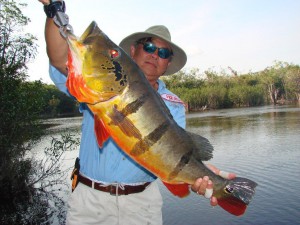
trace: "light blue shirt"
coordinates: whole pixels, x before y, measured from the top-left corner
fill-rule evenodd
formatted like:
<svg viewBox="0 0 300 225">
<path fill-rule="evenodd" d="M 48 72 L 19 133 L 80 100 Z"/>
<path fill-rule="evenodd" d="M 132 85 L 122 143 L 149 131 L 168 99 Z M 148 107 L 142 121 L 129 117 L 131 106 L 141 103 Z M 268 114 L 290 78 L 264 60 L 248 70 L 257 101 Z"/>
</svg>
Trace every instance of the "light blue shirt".
<svg viewBox="0 0 300 225">
<path fill-rule="evenodd" d="M 80 173 L 96 181 L 107 183 L 111 183 L 116 182 L 126 184 L 145 182 L 151 182 L 157 178 L 152 174 L 132 160 L 131 158 L 126 155 L 122 151 L 115 143 L 112 139 L 109 139 L 104 143 L 103 148 L 99 148 L 94 133 L 94 118 L 92 113 L 88 108 L 86 104 L 80 104 L 80 110 L 83 114 L 82 133 L 79 156 L 80 160 Z M 167 89 L 163 81 L 159 80 L 159 85 L 158 92 L 162 97 L 178 125 L 185 128 L 186 124 L 184 103 L 180 102 L 178 97 Z M 56 69 L 50 65 L 50 77 L 58 89 L 67 94 L 70 95 L 66 87 L 66 77 Z"/>
</svg>

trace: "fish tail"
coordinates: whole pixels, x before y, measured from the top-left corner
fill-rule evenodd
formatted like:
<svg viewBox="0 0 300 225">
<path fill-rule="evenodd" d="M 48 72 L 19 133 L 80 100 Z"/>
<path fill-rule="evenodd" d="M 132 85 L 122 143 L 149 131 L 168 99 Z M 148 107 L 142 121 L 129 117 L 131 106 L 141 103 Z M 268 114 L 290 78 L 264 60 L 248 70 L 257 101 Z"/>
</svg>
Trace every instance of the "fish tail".
<svg viewBox="0 0 300 225">
<path fill-rule="evenodd" d="M 237 177 L 234 179 L 229 181 L 222 191 L 223 191 L 223 195 L 222 193 L 220 197 L 217 197 L 218 203 L 219 206 L 223 208 L 223 209 L 236 216 L 239 216 L 243 215 L 254 194 L 255 194 L 255 188 L 258 184 L 250 180 L 245 178 Z"/>
</svg>

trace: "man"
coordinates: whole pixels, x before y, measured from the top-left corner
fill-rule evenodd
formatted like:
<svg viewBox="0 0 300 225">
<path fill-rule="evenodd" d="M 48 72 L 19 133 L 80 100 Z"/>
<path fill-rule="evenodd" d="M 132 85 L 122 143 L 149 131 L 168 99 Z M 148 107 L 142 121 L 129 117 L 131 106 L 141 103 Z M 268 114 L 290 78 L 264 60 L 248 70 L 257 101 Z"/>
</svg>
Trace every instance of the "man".
<svg viewBox="0 0 300 225">
<path fill-rule="evenodd" d="M 140 166 L 131 159 L 110 139 L 104 144 L 103 148 L 99 148 L 94 133 L 94 117 L 86 105 L 81 104 L 80 109 L 83 114 L 82 134 L 79 157 L 80 161 L 80 169 L 79 182 L 69 200 L 69 207 L 66 224 L 152 224 L 157 225 L 162 223 L 162 199 L 158 187 L 155 176 Z M 154 26 L 149 28 L 144 32 L 140 32 L 130 35 L 121 41 L 120 46 L 128 53 L 141 69 L 152 86 L 162 97 L 178 125 L 185 128 L 185 109 L 178 97 L 169 91 L 159 77 L 163 75 L 169 75 L 177 72 L 185 65 L 187 57 L 184 51 L 171 41 L 171 37 L 167 28 L 163 26 Z M 58 28 L 54 23 L 52 18 L 47 18 L 45 30 L 45 36 L 50 64 L 50 75 L 53 81 L 59 89 L 68 94 L 65 86 L 67 71 L 66 66 L 68 46 L 65 40 L 60 34 Z M 212 190 L 213 184 L 207 177 L 197 179 L 190 189 L 201 195 L 207 194 L 205 190 Z M 217 205 L 217 199 L 208 194 L 206 197 L 210 198 L 211 205 Z M 221 173 L 214 166 L 209 167 L 216 173 Z M 233 178 L 235 174 L 226 174 L 227 178 Z M 48 0 L 38 0 L 44 4 L 48 4 Z M 173 101 L 163 96 L 172 96 Z"/>
</svg>

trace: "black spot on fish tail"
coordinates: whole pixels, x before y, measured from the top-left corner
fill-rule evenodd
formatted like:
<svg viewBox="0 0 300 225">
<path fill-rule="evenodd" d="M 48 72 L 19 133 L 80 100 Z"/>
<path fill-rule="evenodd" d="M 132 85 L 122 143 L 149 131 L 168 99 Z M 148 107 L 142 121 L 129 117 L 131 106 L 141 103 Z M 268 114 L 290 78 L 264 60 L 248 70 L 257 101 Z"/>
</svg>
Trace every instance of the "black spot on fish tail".
<svg viewBox="0 0 300 225">
<path fill-rule="evenodd" d="M 191 151 L 188 152 L 183 155 L 178 163 L 174 169 L 169 175 L 169 180 L 173 180 L 178 174 L 185 166 L 187 164 L 188 164 L 192 156 L 193 152 Z"/>
<path fill-rule="evenodd" d="M 148 151 L 151 146 L 161 139 L 161 138 L 165 133 L 168 129 L 169 125 L 169 123 L 170 122 L 166 121 L 165 122 L 161 124 L 143 139 L 138 142 L 133 148 L 130 153 L 131 155 L 136 156 L 143 154 Z"/>
<path fill-rule="evenodd" d="M 110 124 L 110 125 L 112 124 L 119 127 L 123 133 L 127 135 L 128 136 L 132 137 L 132 136 L 138 139 L 141 139 L 142 137 L 141 133 L 140 132 L 135 126 L 132 122 L 132 121 L 128 119 L 126 115 L 122 112 L 118 110 L 117 105 L 114 105 L 113 109 L 113 113 L 112 113 L 109 115 L 112 121 Z"/>
<path fill-rule="evenodd" d="M 227 194 L 232 195 L 237 198 L 244 202 L 244 203 L 248 205 L 251 201 L 251 200 L 255 193 L 255 188 L 257 185 L 257 183 L 253 181 L 246 178 L 238 177 L 228 181 L 228 183 L 224 189 L 224 192 Z"/>
</svg>

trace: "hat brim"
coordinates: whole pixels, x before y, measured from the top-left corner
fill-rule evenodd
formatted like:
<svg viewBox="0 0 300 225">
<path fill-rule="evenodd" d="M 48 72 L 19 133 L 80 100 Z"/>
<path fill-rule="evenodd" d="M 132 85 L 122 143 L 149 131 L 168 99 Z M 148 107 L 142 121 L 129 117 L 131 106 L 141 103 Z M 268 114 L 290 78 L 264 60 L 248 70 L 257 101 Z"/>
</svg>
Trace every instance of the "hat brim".
<svg viewBox="0 0 300 225">
<path fill-rule="evenodd" d="M 146 32 L 138 32 L 130 35 L 125 38 L 121 41 L 119 45 L 126 53 L 130 54 L 130 46 L 140 39 L 148 37 L 154 37 L 163 40 L 169 44 L 172 50 L 173 54 L 171 62 L 167 69 L 163 75 L 170 75 L 175 73 L 182 69 L 186 63 L 187 59 L 187 57 L 184 51 L 178 46 L 172 42 L 169 41 L 161 37 L 161 36 Z"/>
</svg>

